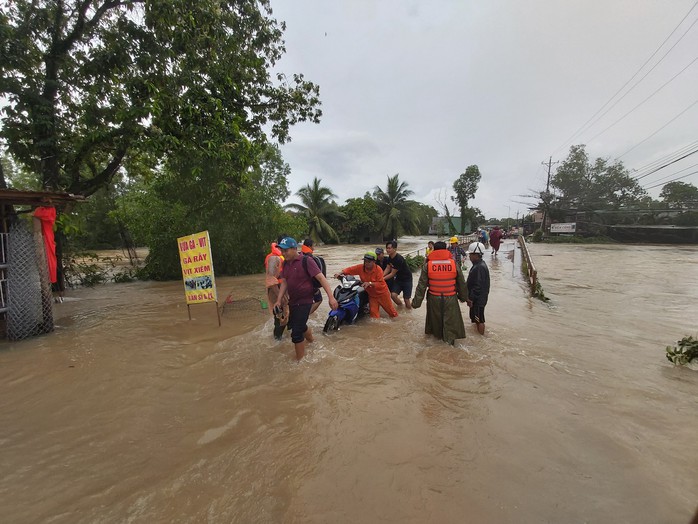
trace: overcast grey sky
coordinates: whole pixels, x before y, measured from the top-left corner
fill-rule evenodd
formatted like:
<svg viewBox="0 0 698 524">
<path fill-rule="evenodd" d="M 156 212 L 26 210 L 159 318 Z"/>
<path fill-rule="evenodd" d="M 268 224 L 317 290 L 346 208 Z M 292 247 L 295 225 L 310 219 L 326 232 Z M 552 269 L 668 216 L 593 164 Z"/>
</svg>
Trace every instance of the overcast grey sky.
<svg viewBox="0 0 698 524">
<path fill-rule="evenodd" d="M 554 161 L 566 158 L 570 144 L 585 143 L 590 157 L 619 158 L 630 169 L 638 169 L 698 141 L 698 103 L 686 109 L 698 100 L 698 60 L 635 110 L 639 104 L 698 57 L 698 9 L 695 0 L 433 0 L 271 0 L 275 19 L 286 21 L 286 53 L 279 68 L 287 73 L 301 73 L 319 85 L 324 116 L 320 125 L 302 124 L 292 129 L 292 142 L 281 149 L 291 167 L 290 188 L 293 193 L 317 176 L 338 195 L 338 204 L 378 186 L 386 187 L 387 177 L 398 173 L 414 192 L 413 198 L 440 209 L 435 198 L 451 191 L 454 180 L 471 164 L 478 164 L 483 177 L 472 205 L 479 207 L 488 218 L 526 212 L 520 196 L 545 187 L 547 169 L 540 164 L 552 155 Z M 608 113 L 569 142 L 565 142 L 627 82 L 656 50 L 656 55 L 614 100 L 640 79 L 676 43 L 675 48 Z M 698 153 L 639 181 L 646 187 L 697 171 Z M 647 141 L 640 143 L 683 111 L 679 117 Z M 698 185 L 698 174 L 681 180 Z M 661 186 L 649 192 L 657 198 Z"/>
</svg>

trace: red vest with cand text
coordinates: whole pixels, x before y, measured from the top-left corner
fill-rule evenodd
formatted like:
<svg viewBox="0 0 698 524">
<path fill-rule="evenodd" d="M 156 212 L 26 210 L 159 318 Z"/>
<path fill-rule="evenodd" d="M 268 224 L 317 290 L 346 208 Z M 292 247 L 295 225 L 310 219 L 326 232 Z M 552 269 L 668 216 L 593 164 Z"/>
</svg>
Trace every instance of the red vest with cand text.
<svg viewBox="0 0 698 524">
<path fill-rule="evenodd" d="M 456 286 L 457 268 L 456 263 L 448 250 L 441 249 L 433 251 L 428 257 L 427 267 L 428 275 L 428 291 L 431 295 L 444 296 L 453 296 L 457 294 Z"/>
</svg>

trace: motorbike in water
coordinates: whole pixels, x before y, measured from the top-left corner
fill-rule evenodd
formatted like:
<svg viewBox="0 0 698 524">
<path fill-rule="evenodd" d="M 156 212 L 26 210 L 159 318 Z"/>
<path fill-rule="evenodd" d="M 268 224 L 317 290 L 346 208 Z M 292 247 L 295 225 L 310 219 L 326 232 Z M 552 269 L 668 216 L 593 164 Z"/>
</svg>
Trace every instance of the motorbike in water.
<svg viewBox="0 0 698 524">
<path fill-rule="evenodd" d="M 331 310 L 323 329 L 324 333 L 338 330 L 341 324 L 352 324 L 369 312 L 368 295 L 362 286 L 362 282 L 358 277 L 346 275 L 338 276 L 340 283 L 335 289 L 333 294 L 339 305 L 338 310 Z"/>
</svg>

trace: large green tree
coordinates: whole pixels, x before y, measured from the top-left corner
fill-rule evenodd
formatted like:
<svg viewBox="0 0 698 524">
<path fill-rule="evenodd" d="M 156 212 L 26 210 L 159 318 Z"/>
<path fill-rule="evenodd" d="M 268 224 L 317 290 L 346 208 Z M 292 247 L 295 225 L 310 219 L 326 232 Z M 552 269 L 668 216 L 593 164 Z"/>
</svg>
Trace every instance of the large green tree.
<svg viewBox="0 0 698 524">
<path fill-rule="evenodd" d="M 637 181 L 631 177 L 628 171 L 621 162 L 610 163 L 607 159 L 598 158 L 592 162 L 587 153 L 584 145 L 571 146 L 569 155 L 557 169 L 551 180 L 551 186 L 557 190 L 559 204 L 591 210 L 611 210 L 639 202 L 647 194 Z"/>
<path fill-rule="evenodd" d="M 330 224 L 334 219 L 340 217 L 341 213 L 338 207 L 334 201 L 337 197 L 330 188 L 321 185 L 321 180 L 315 177 L 313 182 L 301 188 L 296 194 L 301 200 L 301 204 L 293 203 L 286 206 L 289 209 L 294 210 L 302 215 L 307 220 L 308 234 L 315 242 L 322 241 L 326 243 L 339 241 L 338 234 Z"/>
<path fill-rule="evenodd" d="M 481 174 L 477 165 L 469 165 L 466 169 L 453 184 L 455 195 L 453 199 L 459 207 L 461 219 L 461 226 L 460 235 L 465 234 L 466 221 L 472 219 L 477 213 L 473 210 L 469 210 L 468 203 L 474 196 L 477 190 L 481 178 Z"/>
<path fill-rule="evenodd" d="M 384 190 L 378 186 L 375 187 L 373 196 L 376 200 L 378 207 L 380 230 L 384 236 L 384 238 L 397 239 L 400 234 L 415 234 L 419 232 L 414 213 L 414 209 L 408 197 L 412 195 L 413 191 L 408 188 L 408 182 L 400 182 L 398 173 L 393 176 L 388 178 L 386 189 Z"/>
<path fill-rule="evenodd" d="M 631 222 L 636 219 L 626 212 L 642 204 L 647 193 L 636 180 L 632 178 L 622 162 L 610 162 L 606 159 L 598 158 L 592 163 L 583 145 L 571 146 L 569 156 L 560 164 L 551 180 L 551 186 L 556 190 L 555 194 L 542 192 L 541 197 L 544 206 L 549 203 L 551 217 L 562 218 L 571 211 L 587 213 L 600 223 L 616 223 Z"/>
<path fill-rule="evenodd" d="M 150 247 L 144 271 L 146 277 L 156 279 L 178 278 L 181 274 L 175 238 L 207 229 L 210 235 L 214 265 L 217 274 L 242 274 L 259 271 L 267 241 L 274 239 L 282 232 L 297 235 L 305 228 L 305 224 L 284 211 L 278 202 L 288 197 L 287 178 L 289 167 L 282 160 L 278 148 L 271 146 L 258 154 L 253 165 L 245 174 L 247 182 L 242 186 L 225 183 L 228 166 L 224 163 L 210 161 L 202 166 L 199 159 L 189 159 L 178 157 L 150 176 L 141 177 L 117 203 L 119 217 L 132 230 L 137 241 Z"/>
<path fill-rule="evenodd" d="M 677 209 L 698 209 L 698 188 L 692 184 L 678 181 L 668 183 L 663 186 L 659 196 L 669 207 Z"/>
<path fill-rule="evenodd" d="M 367 191 L 363 198 L 351 198 L 347 199 L 344 205 L 339 208 L 344 217 L 333 222 L 333 226 L 340 236 L 340 240 L 351 243 L 355 243 L 369 241 L 372 236 L 378 232 L 378 210 L 377 203 Z"/>
<path fill-rule="evenodd" d="M 289 139 L 289 126 L 301 120 L 319 121 L 319 88 L 298 74 L 272 76 L 271 71 L 284 52 L 283 25 L 272 18 L 269 0 L 62 0 L 15 0 L 0 4 L 0 95 L 6 99 L 0 132 L 12 156 L 36 174 L 43 188 L 89 195 L 109 184 L 128 156 L 138 151 L 149 151 L 160 161 L 178 155 L 174 167 L 192 160 L 200 166 L 209 162 L 225 167 L 226 184 L 244 186 L 247 174 L 268 131 L 280 143 Z M 193 175 L 198 166 L 190 165 L 189 173 Z"/>
<path fill-rule="evenodd" d="M 411 213 L 415 218 L 415 223 L 417 227 L 417 233 L 423 235 L 428 235 L 433 219 L 438 216 L 438 211 L 432 206 L 418 202 L 413 201 L 409 204 L 412 209 Z"/>
</svg>

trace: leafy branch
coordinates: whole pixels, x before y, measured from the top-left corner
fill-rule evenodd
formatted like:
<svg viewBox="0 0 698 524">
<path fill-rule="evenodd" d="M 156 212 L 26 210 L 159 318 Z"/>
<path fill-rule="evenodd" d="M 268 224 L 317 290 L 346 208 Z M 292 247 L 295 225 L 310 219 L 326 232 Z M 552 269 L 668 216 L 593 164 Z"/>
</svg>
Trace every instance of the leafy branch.
<svg viewBox="0 0 698 524">
<path fill-rule="evenodd" d="M 695 339 L 691 336 L 687 336 L 677 342 L 677 346 L 666 346 L 666 355 L 668 360 L 676 365 L 685 365 L 695 359 L 698 359 L 698 339 Z"/>
</svg>

